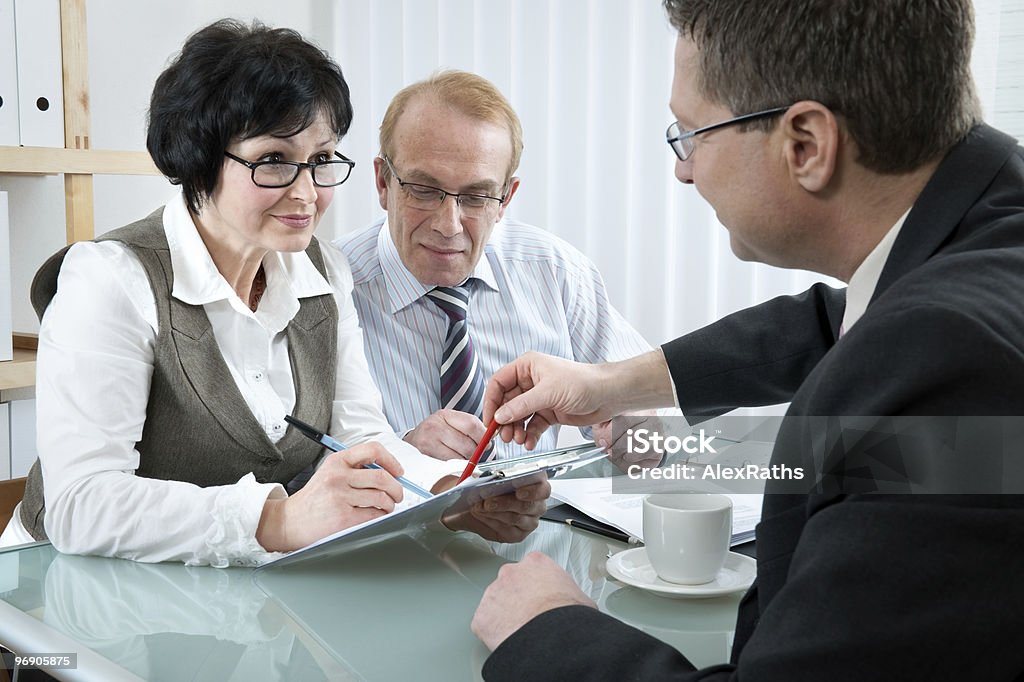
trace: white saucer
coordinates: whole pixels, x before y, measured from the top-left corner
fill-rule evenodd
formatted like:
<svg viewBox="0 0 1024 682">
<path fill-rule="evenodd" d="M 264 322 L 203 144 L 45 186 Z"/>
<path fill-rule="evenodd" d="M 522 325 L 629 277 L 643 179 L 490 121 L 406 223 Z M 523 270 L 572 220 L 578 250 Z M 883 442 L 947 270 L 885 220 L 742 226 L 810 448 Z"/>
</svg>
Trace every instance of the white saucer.
<svg viewBox="0 0 1024 682">
<path fill-rule="evenodd" d="M 658 577 L 648 558 L 644 546 L 617 553 L 608 560 L 606 565 L 609 575 L 627 584 L 667 598 L 707 598 L 720 596 L 746 590 L 753 582 L 756 575 L 756 560 L 734 552 L 728 552 L 723 567 L 714 580 L 707 583 L 695 585 L 684 585 L 667 582 Z"/>
</svg>

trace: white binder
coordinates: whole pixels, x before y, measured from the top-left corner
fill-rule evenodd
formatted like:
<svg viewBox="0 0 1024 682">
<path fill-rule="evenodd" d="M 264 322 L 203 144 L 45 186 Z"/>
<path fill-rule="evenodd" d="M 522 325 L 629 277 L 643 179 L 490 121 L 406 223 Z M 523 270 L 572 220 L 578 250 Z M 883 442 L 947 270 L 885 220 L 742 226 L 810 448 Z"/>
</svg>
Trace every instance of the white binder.
<svg viewBox="0 0 1024 682">
<path fill-rule="evenodd" d="M 64 147 L 62 55 L 59 0 L 14 0 L 18 89 L 20 144 L 26 146 Z"/>
<path fill-rule="evenodd" d="M 9 404 L 5 403 L 0 403 L 0 480 L 7 480 L 11 478 L 10 435 L 9 408 Z"/>
<path fill-rule="evenodd" d="M 12 336 L 12 317 L 10 239 L 8 197 L 7 192 L 0 192 L 0 362 L 13 359 Z"/>
<path fill-rule="evenodd" d="M 20 144 L 19 121 L 19 102 L 17 82 L 16 41 L 14 10 L 14 0 L 0 0 L 0 146 L 16 146 Z"/>
<path fill-rule="evenodd" d="M 36 399 L 14 400 L 9 403 L 10 456 L 11 478 L 26 477 L 30 468 L 37 458 L 36 433 Z"/>
</svg>

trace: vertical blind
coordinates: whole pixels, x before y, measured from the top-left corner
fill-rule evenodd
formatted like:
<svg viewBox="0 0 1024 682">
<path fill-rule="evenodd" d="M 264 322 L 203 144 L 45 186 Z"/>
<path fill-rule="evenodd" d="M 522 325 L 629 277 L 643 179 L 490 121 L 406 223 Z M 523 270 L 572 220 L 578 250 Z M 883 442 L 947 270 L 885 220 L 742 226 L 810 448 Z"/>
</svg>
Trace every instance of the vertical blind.
<svg viewBox="0 0 1024 682">
<path fill-rule="evenodd" d="M 388 102 L 397 90 L 443 67 L 474 71 L 493 81 L 511 102 L 523 122 L 525 147 L 520 170 L 522 185 L 508 211 L 513 217 L 546 229 L 577 246 L 600 267 L 615 305 L 653 345 L 700 327 L 728 313 L 781 294 L 800 291 L 823 276 L 742 262 L 731 254 L 727 234 L 712 209 L 691 186 L 682 186 L 673 176 L 673 156 L 664 141 L 664 131 L 671 118 L 668 109 L 675 35 L 656 0 L 343 0 L 329 5 L 329 49 L 341 64 L 352 88 L 357 117 L 341 148 L 359 163 L 351 179 L 336 196 L 331 223 L 321 229 L 339 235 L 366 225 L 381 213 L 372 184 L 372 160 L 377 152 L 377 129 Z M 1020 0 L 977 0 L 978 37 L 974 60 L 987 120 L 1017 136 L 1024 137 L 1024 3 Z"/>
</svg>

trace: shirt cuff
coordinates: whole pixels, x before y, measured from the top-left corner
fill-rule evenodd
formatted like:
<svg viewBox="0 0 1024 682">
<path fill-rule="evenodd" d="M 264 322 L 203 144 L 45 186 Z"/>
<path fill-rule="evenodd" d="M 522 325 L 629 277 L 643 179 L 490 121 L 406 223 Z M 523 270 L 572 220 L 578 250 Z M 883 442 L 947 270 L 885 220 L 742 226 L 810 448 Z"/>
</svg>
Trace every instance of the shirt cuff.
<svg viewBox="0 0 1024 682">
<path fill-rule="evenodd" d="M 670 370 L 666 368 L 670 382 L 672 391 L 673 402 L 676 409 L 681 411 L 681 408 L 675 383 Z"/>
<path fill-rule="evenodd" d="M 280 552 L 268 552 L 256 541 L 256 531 L 267 499 L 284 499 L 287 495 L 282 485 L 275 483 L 262 484 L 257 482 L 253 474 L 249 472 L 237 484 L 223 487 L 215 497 L 211 513 L 213 523 L 203 538 L 207 562 L 212 566 L 221 568 L 229 566 L 255 566 L 283 556 Z M 189 560 L 185 565 L 196 565 L 204 562 Z"/>
</svg>

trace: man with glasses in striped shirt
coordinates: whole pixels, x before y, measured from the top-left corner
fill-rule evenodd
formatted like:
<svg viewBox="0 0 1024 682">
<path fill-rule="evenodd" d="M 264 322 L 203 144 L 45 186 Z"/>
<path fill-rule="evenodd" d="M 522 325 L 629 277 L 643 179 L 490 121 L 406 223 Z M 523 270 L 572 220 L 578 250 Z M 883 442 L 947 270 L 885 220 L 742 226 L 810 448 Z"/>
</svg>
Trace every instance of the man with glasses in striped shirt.
<svg viewBox="0 0 1024 682">
<path fill-rule="evenodd" d="M 505 218 L 505 213 L 521 182 L 514 174 L 522 151 L 522 131 L 517 115 L 494 85 L 480 76 L 460 71 L 444 71 L 400 91 L 391 102 L 381 125 L 379 157 L 375 161 L 376 190 L 387 217 L 336 242 L 350 260 L 355 281 L 354 296 L 364 333 L 364 344 L 371 371 L 383 395 L 384 411 L 394 429 L 424 453 L 440 459 L 469 457 L 486 428 L 479 418 L 484 384 L 495 370 L 529 349 L 588 363 L 625 359 L 651 348 L 611 305 L 602 278 L 592 262 L 570 245 L 546 231 Z M 510 456 L 523 452 L 522 445 L 500 443 L 493 456 Z M 531 445 L 543 450 L 555 447 L 556 433 L 550 432 Z"/>
</svg>

